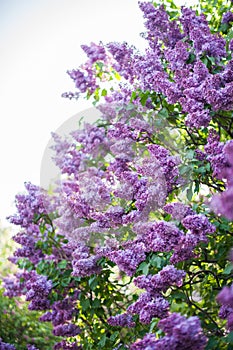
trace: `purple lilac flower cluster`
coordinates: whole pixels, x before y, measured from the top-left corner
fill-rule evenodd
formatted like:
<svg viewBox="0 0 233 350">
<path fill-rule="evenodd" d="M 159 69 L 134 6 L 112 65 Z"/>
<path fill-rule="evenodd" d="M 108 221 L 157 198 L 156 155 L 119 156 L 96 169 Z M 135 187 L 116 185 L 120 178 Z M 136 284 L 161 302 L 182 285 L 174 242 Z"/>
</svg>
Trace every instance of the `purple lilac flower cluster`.
<svg viewBox="0 0 233 350">
<path fill-rule="evenodd" d="M 178 165 L 180 161 L 179 159 L 175 157 L 170 155 L 168 150 L 161 146 L 157 145 L 149 145 L 148 148 L 151 154 L 157 159 L 164 174 L 166 180 L 167 188 L 168 193 L 172 191 L 174 188 L 179 182 L 178 180 L 179 176 L 177 165 Z"/>
<path fill-rule="evenodd" d="M 211 128 L 207 141 L 208 141 L 206 145 L 205 146 L 205 150 L 207 154 L 207 160 L 209 160 L 213 169 L 213 174 L 216 178 L 221 179 L 223 178 L 224 169 L 226 168 L 227 164 L 227 160 L 224 155 L 223 150 L 224 145 L 221 141 L 220 143 L 220 138 L 216 131 L 212 129 Z"/>
<path fill-rule="evenodd" d="M 108 75 L 110 74 L 111 70 L 112 57 L 107 53 L 105 48 L 102 43 L 96 44 L 92 43 L 89 45 L 83 45 L 81 46 L 86 55 L 87 55 L 88 59 L 85 64 L 81 65 L 78 69 L 68 70 L 67 72 L 70 77 L 74 82 L 77 89 L 82 93 L 86 93 L 86 92 L 90 94 L 94 92 L 99 86 L 99 80 L 103 81 L 108 79 Z M 62 95 L 64 97 L 72 98 L 76 98 L 80 95 L 76 94 L 78 93 L 74 94 L 69 92 Z M 98 74 L 98 68 L 102 68 L 102 64 L 104 67 L 103 71 L 108 74 L 101 74 L 101 80 Z M 98 63 L 102 63 L 99 66 Z"/>
<path fill-rule="evenodd" d="M 53 333 L 53 334 L 57 336 L 68 337 L 72 337 L 80 333 L 81 329 L 75 325 L 76 324 L 71 323 L 73 316 L 77 315 L 77 309 L 75 308 L 75 304 L 77 296 L 76 294 L 74 299 L 74 297 L 69 299 L 68 297 L 60 301 L 55 302 L 52 306 L 52 311 L 49 311 L 40 317 L 40 320 L 44 322 L 52 322 L 53 326 L 54 326 Z"/>
<path fill-rule="evenodd" d="M 175 285 L 179 287 L 183 285 L 183 280 L 186 274 L 185 271 L 181 270 L 177 270 L 173 265 L 167 265 L 157 274 L 156 275 L 152 275 L 144 276 L 144 275 L 137 277 L 134 279 L 134 283 L 138 288 L 142 289 L 142 288 L 146 289 L 146 291 L 152 294 L 156 294 L 162 291 L 166 291 L 169 286 Z"/>
<path fill-rule="evenodd" d="M 192 233 L 198 240 L 199 241 L 207 242 L 208 241 L 206 235 L 214 233 L 216 231 L 216 227 L 212 224 L 209 221 L 205 215 L 200 214 L 198 215 L 189 215 L 185 217 L 182 221 L 182 225 Z"/>
<path fill-rule="evenodd" d="M 127 312 L 131 314 L 138 314 L 141 323 L 149 324 L 153 317 L 163 318 L 167 316 L 169 307 L 169 302 L 163 297 L 162 292 L 165 292 L 171 285 L 181 286 L 186 273 L 182 270 L 178 270 L 172 265 L 168 265 L 161 270 L 158 274 L 145 276 L 146 275 L 139 276 L 134 279 L 134 283 L 138 288 L 142 289 L 146 289 L 146 292 L 142 293 L 139 297 L 137 301 L 132 304 L 128 307 Z"/>
<path fill-rule="evenodd" d="M 195 214 L 191 208 L 189 206 L 179 202 L 174 202 L 172 203 L 166 204 L 163 209 L 166 213 L 171 214 L 172 218 L 176 220 L 180 221 L 184 218 L 189 215 L 193 215 Z"/>
<path fill-rule="evenodd" d="M 139 6 L 143 13 L 146 20 L 145 24 L 147 31 L 145 35 L 149 46 L 142 55 L 135 48 L 125 43 L 121 44 L 113 42 L 106 45 L 105 52 L 102 46 L 92 44 L 89 48 L 85 46 L 85 52 L 89 54 L 89 61 L 101 60 L 105 65 L 107 55 L 112 56 L 111 61 L 114 68 L 127 82 L 127 89 L 120 82 L 121 92 L 114 90 L 111 96 L 106 96 L 106 101 L 129 101 L 132 92 L 136 88 L 161 93 L 166 96 L 169 103 L 180 103 L 183 112 L 186 117 L 186 125 L 192 128 L 208 127 L 211 117 L 211 111 L 226 110 L 231 110 L 233 105 L 232 92 L 233 77 L 231 60 L 227 65 L 222 64 L 222 59 L 226 58 L 226 41 L 222 36 L 211 33 L 206 19 L 204 15 L 197 16 L 195 11 L 183 7 L 180 19 L 171 21 L 163 6 L 157 8 L 151 3 L 139 2 Z M 76 82 L 76 87 L 82 92 L 89 88 L 90 82 L 82 83 L 85 79 L 83 72 L 81 78 L 79 71 L 73 71 L 69 73 Z M 213 67 L 221 66 L 220 72 L 212 73 L 203 62 L 203 54 L 212 59 Z M 228 12 L 223 16 L 222 23 L 230 23 L 232 19 L 232 12 Z M 165 59 L 171 71 L 170 75 L 164 70 L 163 63 Z M 89 77 L 90 63 L 87 63 L 86 73 Z M 93 81 L 92 89 L 97 88 Z M 189 63 L 190 56 L 194 58 Z M 211 108 L 206 106 L 211 104 Z"/>
<path fill-rule="evenodd" d="M 191 209 L 191 208 L 181 203 L 172 203 L 163 207 L 166 212 L 171 213 L 174 218 L 179 220 L 188 231 L 185 233 L 176 227 L 174 223 L 162 221 L 159 222 L 139 223 L 134 226 L 134 229 L 137 234 L 138 239 L 144 243 L 144 251 L 149 252 L 151 251 L 156 252 L 168 252 L 173 250 L 173 254 L 170 259 L 170 263 L 174 264 L 180 261 L 187 260 L 196 256 L 194 249 L 200 242 L 208 242 L 207 235 L 215 232 L 215 226 L 210 223 L 204 215 L 196 215 Z"/>
<path fill-rule="evenodd" d="M 90 255 L 90 249 L 86 246 L 79 245 L 74 251 L 73 254 L 73 259 L 72 263 L 73 269 L 72 275 L 77 276 L 83 277 L 92 275 L 93 274 L 97 274 L 101 272 L 100 266 L 97 265 L 98 259 L 99 259 L 97 255 Z"/>
<path fill-rule="evenodd" d="M 3 342 L 1 338 L 0 339 L 0 350 L 16 350 L 15 346 L 8 343 Z"/>
<path fill-rule="evenodd" d="M 16 263 L 17 262 L 19 258 L 26 258 L 30 260 L 32 264 L 37 264 L 40 260 L 44 258 L 44 255 L 41 250 L 36 246 L 39 236 L 40 238 L 40 233 L 37 225 L 31 224 L 24 231 L 17 234 L 12 238 L 15 242 L 21 245 L 21 247 L 15 250 L 14 255 L 14 257 L 9 258 L 12 262 Z"/>
<path fill-rule="evenodd" d="M 47 209 L 49 204 L 48 199 L 44 191 L 38 186 L 35 186 L 29 182 L 25 183 L 25 187 L 28 193 L 29 194 L 20 194 L 16 195 L 15 199 L 15 203 L 17 210 L 17 214 L 13 215 L 8 218 L 10 222 L 16 225 L 20 225 L 21 227 L 26 228 L 33 223 L 34 218 L 35 214 L 39 215 L 47 212 Z"/>
<path fill-rule="evenodd" d="M 195 350 L 204 350 L 207 342 L 207 339 L 203 333 L 198 317 L 192 317 L 186 318 L 177 313 L 174 313 L 159 321 L 158 326 L 166 335 L 158 339 L 156 339 L 154 334 L 150 333 L 145 336 L 142 340 L 139 340 L 132 344 L 130 348 L 132 350 L 142 350 L 146 349 L 161 350 L 169 349 L 180 350 L 184 350 L 188 349 Z"/>
<path fill-rule="evenodd" d="M 54 350 L 81 350 L 82 348 L 82 346 L 79 346 L 77 342 L 68 342 L 64 340 L 58 343 L 54 346 Z"/>
<path fill-rule="evenodd" d="M 228 23 L 233 22 L 233 12 L 229 11 L 225 13 L 224 14 L 222 18 L 222 23 L 225 24 L 223 23 Z"/>
<path fill-rule="evenodd" d="M 223 215 L 229 219 L 229 220 L 233 220 L 233 156 L 232 158 L 233 150 L 233 140 L 229 141 L 223 146 L 222 151 L 222 158 L 224 159 L 223 164 L 221 168 L 221 177 L 227 181 L 226 184 L 226 189 L 223 193 L 213 196 L 211 203 L 211 206 L 216 213 L 219 214 Z"/>
<path fill-rule="evenodd" d="M 110 325 L 112 326 L 129 327 L 134 327 L 136 325 L 131 315 L 127 313 L 123 313 L 125 314 L 121 314 L 114 316 L 112 316 L 107 320 Z"/>
<path fill-rule="evenodd" d="M 227 319 L 227 326 L 230 332 L 231 331 L 233 330 L 233 285 L 229 286 L 231 287 L 223 287 L 223 288 L 217 297 L 217 301 L 221 304 L 221 307 L 219 312 L 219 316 L 224 319 Z"/>
<path fill-rule="evenodd" d="M 211 203 L 212 209 L 218 214 L 224 215 L 226 217 L 231 220 L 233 220 L 233 183 L 233 156 L 232 158 L 233 150 L 233 142 L 231 139 L 225 143 L 221 142 L 218 134 L 212 130 L 209 132 L 208 142 L 205 147 L 205 149 L 208 155 L 207 158 L 210 162 L 213 169 L 213 175 L 219 179 L 226 181 L 226 189 L 223 193 L 213 196 Z"/>
<path fill-rule="evenodd" d="M 137 301 L 132 304 L 128 307 L 127 312 L 131 314 L 138 314 L 140 322 L 144 324 L 150 324 L 151 321 L 153 317 L 163 318 L 167 316 L 169 308 L 169 303 L 165 298 L 160 295 L 152 296 L 150 293 L 146 292 L 141 294 L 140 295 Z"/>
<path fill-rule="evenodd" d="M 45 310 L 49 308 L 50 306 L 49 299 L 48 301 L 48 296 L 52 288 L 52 282 L 49 280 L 47 280 L 47 276 L 38 275 L 33 270 L 30 274 L 30 278 L 27 280 L 25 285 L 27 290 L 26 296 L 26 300 L 31 302 L 30 303 L 28 307 L 31 310 Z"/>
</svg>

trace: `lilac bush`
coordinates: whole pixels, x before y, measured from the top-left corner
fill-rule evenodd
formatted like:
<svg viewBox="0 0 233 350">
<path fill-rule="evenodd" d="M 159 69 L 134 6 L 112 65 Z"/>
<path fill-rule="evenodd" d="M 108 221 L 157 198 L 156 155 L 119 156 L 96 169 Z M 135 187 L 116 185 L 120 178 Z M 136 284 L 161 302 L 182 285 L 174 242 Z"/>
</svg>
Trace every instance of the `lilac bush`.
<svg viewBox="0 0 233 350">
<path fill-rule="evenodd" d="M 81 94 L 92 100 L 103 115 L 92 125 L 83 122 L 82 128 L 73 131 L 69 140 L 54 134 L 54 160 L 63 175 L 51 194 L 30 183 L 24 184 L 28 193 L 16 196 L 17 213 L 8 219 L 22 229 L 13 239 L 21 245 L 10 259 L 21 269 L 13 278 L 5 278 L 5 296 L 25 296 L 29 310 L 44 310 L 40 322 L 51 322 L 54 335 L 61 337 L 53 349 L 184 349 L 230 349 L 232 343 L 233 317 L 232 270 L 230 250 L 233 245 L 233 140 L 233 122 L 232 3 L 227 3 L 224 9 L 219 8 L 219 20 L 213 19 L 208 24 L 209 3 L 202 2 L 203 14 L 182 6 L 181 11 L 171 2 L 158 6 L 150 2 L 138 2 L 145 21 L 146 32 L 142 34 L 148 45 L 143 54 L 127 43 L 90 44 L 81 46 L 89 59 L 80 67 L 67 72 L 75 84 L 76 91 L 64 93 L 63 97 L 78 98 Z"/>
</svg>

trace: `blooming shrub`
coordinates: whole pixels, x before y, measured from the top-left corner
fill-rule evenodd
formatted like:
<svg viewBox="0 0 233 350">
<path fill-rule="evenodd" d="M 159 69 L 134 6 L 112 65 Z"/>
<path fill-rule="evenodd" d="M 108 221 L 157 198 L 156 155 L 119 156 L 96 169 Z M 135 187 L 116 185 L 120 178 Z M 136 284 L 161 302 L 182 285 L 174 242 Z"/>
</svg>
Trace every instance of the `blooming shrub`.
<svg viewBox="0 0 233 350">
<path fill-rule="evenodd" d="M 17 213 L 9 219 L 22 229 L 13 239 L 21 245 L 11 259 L 20 269 L 14 279 L 5 278 L 5 295 L 11 297 L 24 295 L 29 302 L 29 309 L 44 311 L 40 322 L 51 322 L 54 335 L 64 337 L 54 346 L 54 350 L 65 349 L 230 349 L 232 342 L 232 255 L 229 251 L 233 245 L 233 142 L 232 115 L 233 103 L 232 22 L 231 2 L 218 10 L 221 20 L 211 19 L 188 8 L 179 9 L 172 3 L 167 7 L 149 2 L 138 2 L 145 20 L 147 48 L 143 54 L 126 43 L 93 44 L 82 46 L 89 60 L 79 68 L 67 72 L 74 81 L 77 91 L 65 93 L 64 97 L 75 98 L 82 94 L 93 99 L 103 116 L 92 125 L 84 123 L 83 127 L 72 132 L 72 141 L 64 140 L 58 135 L 54 135 L 54 160 L 61 170 L 62 177 L 53 194 L 49 195 L 39 187 L 26 182 L 26 194 L 16 196 Z M 209 3 L 202 3 L 203 11 L 208 15 Z"/>
<path fill-rule="evenodd" d="M 0 281 L 0 349 L 3 350 L 24 350 L 31 345 L 31 350 L 33 350 L 33 346 L 40 349 L 53 349 L 53 346 L 59 339 L 52 334 L 52 325 L 48 323 L 41 323 L 38 318 L 43 314 L 38 311 L 32 311 L 28 310 L 28 303 L 20 298 L 9 298 L 3 295 L 4 294 L 4 290 L 2 286 L 2 281 Z M 1 249 L 0 272 L 1 280 L 11 273 L 17 272 L 17 268 L 8 261 L 6 259 L 13 251 L 17 246 L 17 244 L 12 245 L 11 238 L 12 235 L 9 229 L 0 227 L 1 239 L 1 244 L 0 242 Z"/>
</svg>

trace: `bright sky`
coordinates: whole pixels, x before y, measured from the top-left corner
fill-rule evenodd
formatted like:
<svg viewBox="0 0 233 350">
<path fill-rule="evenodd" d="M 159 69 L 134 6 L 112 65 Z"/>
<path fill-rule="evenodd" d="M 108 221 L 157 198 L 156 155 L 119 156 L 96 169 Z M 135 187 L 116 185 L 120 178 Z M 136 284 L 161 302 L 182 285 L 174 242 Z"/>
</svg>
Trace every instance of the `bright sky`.
<svg viewBox="0 0 233 350">
<path fill-rule="evenodd" d="M 0 109 L 1 117 L 0 140 L 1 172 L 0 177 L 0 220 L 4 225 L 8 225 L 4 218 L 14 212 L 14 195 L 18 192 L 24 190 L 24 181 L 30 181 L 35 184 L 40 184 L 40 171 L 43 154 L 50 137 L 51 131 L 57 130 L 67 119 L 91 106 L 90 102 L 84 101 L 71 101 L 61 98 L 61 92 L 74 90 L 73 84 L 65 70 L 78 67 L 85 60 L 85 56 L 82 52 L 80 45 L 92 42 L 126 41 L 137 46 L 143 46 L 143 41 L 138 34 L 144 30 L 142 14 L 137 5 L 137 0 L 54 0 L 0 0 Z"/>
</svg>

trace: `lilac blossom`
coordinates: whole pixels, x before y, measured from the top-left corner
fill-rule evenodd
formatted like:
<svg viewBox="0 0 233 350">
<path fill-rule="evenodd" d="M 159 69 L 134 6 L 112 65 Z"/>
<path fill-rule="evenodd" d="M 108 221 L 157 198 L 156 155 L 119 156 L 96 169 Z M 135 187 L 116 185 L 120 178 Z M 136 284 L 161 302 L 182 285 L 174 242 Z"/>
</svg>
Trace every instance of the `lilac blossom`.
<svg viewBox="0 0 233 350">
<path fill-rule="evenodd" d="M 207 339 L 203 333 L 200 323 L 199 317 L 194 316 L 187 319 L 183 316 L 176 313 L 174 313 L 164 319 L 159 321 L 158 327 L 164 331 L 167 335 L 173 337 L 175 346 L 174 349 L 186 349 L 187 347 L 190 349 L 204 349 L 206 345 Z"/>
<path fill-rule="evenodd" d="M 168 312 L 169 306 L 169 302 L 159 294 L 152 296 L 150 293 L 146 292 L 140 295 L 137 301 L 132 304 L 128 307 L 127 312 L 131 313 L 132 314 L 138 314 L 139 316 L 140 323 L 149 324 L 154 316 L 155 317 L 161 318 L 166 317 Z"/>
<path fill-rule="evenodd" d="M 33 264 L 37 264 L 43 257 L 44 259 L 44 255 L 41 250 L 36 247 L 36 242 L 37 244 L 38 239 L 35 239 L 32 234 L 36 232 L 39 226 L 33 225 L 34 226 L 32 231 L 31 229 L 32 227 L 29 227 L 26 232 L 20 232 L 12 238 L 13 240 L 19 244 L 21 244 L 21 247 L 15 250 L 14 255 L 14 257 L 21 258 L 28 258 Z"/>
<path fill-rule="evenodd" d="M 20 271 L 15 274 L 16 275 L 5 277 L 3 280 L 3 286 L 5 289 L 4 295 L 9 297 L 12 298 L 12 297 L 24 295 L 27 290 L 26 286 L 26 282 L 30 277 L 30 273 L 26 271 Z"/>
<path fill-rule="evenodd" d="M 226 305 L 230 307 L 233 307 L 233 285 L 229 286 L 231 287 L 227 287 L 225 286 L 218 295 L 217 297 L 217 301 L 223 305 Z"/>
<path fill-rule="evenodd" d="M 107 321 L 111 326 L 129 327 L 130 328 L 135 326 L 136 325 L 134 321 L 133 320 L 132 316 L 126 313 L 125 313 L 109 317 Z"/>
<path fill-rule="evenodd" d="M 143 261 L 144 261 L 146 257 L 145 252 L 145 247 L 143 243 L 138 243 L 127 249 L 118 250 L 108 253 L 107 256 L 109 259 L 117 264 L 120 270 L 124 271 L 127 275 L 132 276 L 135 272 L 139 264 Z"/>
<path fill-rule="evenodd" d="M 180 31 L 176 21 L 169 21 L 169 17 L 165 10 L 164 6 L 161 5 L 157 10 L 152 3 L 139 2 L 139 6 L 141 10 L 142 10 L 144 14 L 144 18 L 146 19 L 145 25 L 148 30 L 148 39 L 151 46 L 153 47 L 154 45 L 153 41 L 155 41 L 159 39 L 163 41 L 169 47 L 174 47 L 177 41 L 183 38 L 183 36 Z"/>
<path fill-rule="evenodd" d="M 199 242 L 201 240 L 197 236 L 191 233 L 187 233 L 187 234 L 182 236 L 178 245 L 174 247 L 174 251 L 170 259 L 170 263 L 175 264 L 182 261 L 188 260 L 192 258 L 197 258 L 198 256 L 199 255 L 195 253 L 195 248 Z"/>
<path fill-rule="evenodd" d="M 222 305 L 220 309 L 219 316 L 222 318 L 226 318 L 227 320 L 227 326 L 230 332 L 231 331 L 233 330 L 233 285 L 229 286 L 231 287 L 223 287 L 223 288 L 217 296 L 217 301 Z"/>
<path fill-rule="evenodd" d="M 229 11 L 225 13 L 224 14 L 222 18 L 222 24 L 226 23 L 233 22 L 233 12 Z"/>
<path fill-rule="evenodd" d="M 189 206 L 179 202 L 172 202 L 174 203 L 169 203 L 164 206 L 163 210 L 168 213 L 171 214 L 173 219 L 181 221 L 182 219 L 188 215 L 193 215 L 195 214 L 191 208 Z"/>
<path fill-rule="evenodd" d="M 73 316 L 77 314 L 77 310 L 75 308 L 75 300 L 71 300 L 70 298 L 66 298 L 63 300 L 57 301 L 53 303 L 52 307 L 52 311 L 49 311 L 40 317 L 40 320 L 46 322 L 51 321 L 53 325 L 53 326 L 57 326 L 61 324 L 65 324 L 65 322 L 70 321 L 71 321 Z"/>
<path fill-rule="evenodd" d="M 131 48 L 126 42 L 122 43 L 112 42 L 107 45 L 107 48 L 114 58 L 116 62 L 113 66 L 113 68 L 117 71 L 126 79 L 131 79 L 134 75 L 133 67 L 134 55 L 135 48 L 131 46 Z"/>
<path fill-rule="evenodd" d="M 63 341 L 56 343 L 53 348 L 55 350 L 81 350 L 82 348 L 82 346 L 79 346 L 77 342 L 68 342 L 64 340 Z"/>
<path fill-rule="evenodd" d="M 29 194 L 20 194 L 16 195 L 16 207 L 19 214 L 13 215 L 8 218 L 10 222 L 16 225 L 20 225 L 22 227 L 27 227 L 32 224 L 36 214 L 37 215 L 43 214 L 47 212 L 47 207 L 48 199 L 45 194 L 45 193 L 40 187 L 33 185 L 29 182 L 25 183 L 25 187 L 28 193 Z"/>
<path fill-rule="evenodd" d="M 189 215 L 185 217 L 182 221 L 182 225 L 192 233 L 192 234 L 197 236 L 200 241 L 204 241 L 204 243 L 207 239 L 205 235 L 214 233 L 216 231 L 216 227 L 212 224 L 209 221 L 207 217 L 201 214 L 197 215 Z"/>
<path fill-rule="evenodd" d="M 81 45 L 81 47 L 86 54 L 92 64 L 96 62 L 97 61 L 104 61 L 106 58 L 106 52 L 104 47 L 102 43 L 101 43 L 98 45 L 92 42 L 89 46 L 87 45 Z"/>
<path fill-rule="evenodd" d="M 98 155 L 101 155 L 105 156 L 109 148 L 109 141 L 107 137 L 106 136 L 105 128 L 103 127 L 99 127 L 85 123 L 84 122 L 83 129 L 74 131 L 70 133 L 74 140 L 79 144 L 81 144 L 83 153 L 91 154 L 94 157 Z"/>
<path fill-rule="evenodd" d="M 190 46 L 182 41 L 178 41 L 173 49 L 167 49 L 165 52 L 165 57 L 169 63 L 169 67 L 170 66 L 172 70 L 182 69 L 185 65 L 189 57 L 189 54 L 188 49 L 190 49 Z"/>
<path fill-rule="evenodd" d="M 223 170 L 226 166 L 226 160 L 223 153 L 223 147 L 224 147 L 223 143 L 219 142 L 219 135 L 212 128 L 209 133 L 208 140 L 207 144 L 205 146 L 205 150 L 208 155 L 207 158 L 210 162 L 213 169 L 213 176 L 218 177 L 216 178 L 221 179 Z"/>
<path fill-rule="evenodd" d="M 44 310 L 49 308 L 50 304 L 48 298 L 47 298 L 52 288 L 52 281 L 48 280 L 46 276 L 38 275 L 33 270 L 30 276 L 30 279 L 27 280 L 26 285 L 27 291 L 26 296 L 26 300 L 31 302 L 30 303 L 28 307 L 31 310 Z"/>
<path fill-rule="evenodd" d="M 67 73 L 70 77 L 75 83 L 75 87 L 82 93 L 84 93 L 88 91 L 92 93 L 95 91 L 98 86 L 96 82 L 96 80 L 94 76 L 94 73 L 91 67 L 86 64 L 85 71 L 79 70 L 81 69 L 71 70 L 67 71 Z"/>
<path fill-rule="evenodd" d="M 82 277 L 89 276 L 93 274 L 99 274 L 101 270 L 97 263 L 99 258 L 97 258 L 99 257 L 94 255 L 90 255 L 90 249 L 86 246 L 80 244 L 75 250 L 73 253 L 73 259 L 72 263 L 73 269 L 72 275 L 74 276 L 78 276 Z"/>
<path fill-rule="evenodd" d="M 147 234 L 146 242 L 146 246 L 152 251 L 157 252 L 161 251 L 162 252 L 170 251 L 179 244 L 179 242 L 183 234 L 173 223 L 161 221 L 159 222 L 154 222 L 151 227 L 150 231 Z"/>
<path fill-rule="evenodd" d="M 202 110 L 191 113 L 190 112 L 186 118 L 186 125 L 190 127 L 199 128 L 202 126 L 206 127 L 208 126 L 211 119 L 211 117 L 208 110 Z"/>
<path fill-rule="evenodd" d="M 199 349 L 204 350 L 208 339 L 204 335 L 198 317 L 191 317 L 187 319 L 179 314 L 174 313 L 159 321 L 158 325 L 160 329 L 164 331 L 166 335 L 158 339 L 155 338 L 154 334 L 148 334 L 141 340 L 137 341 L 131 345 L 130 350 L 142 350 L 146 349 L 161 350 L 167 350 L 171 349 L 178 350 L 186 350 L 187 348 L 193 350 L 197 350 Z"/>
<path fill-rule="evenodd" d="M 156 295 L 156 294 L 167 290 L 170 286 L 175 285 L 179 287 L 183 285 L 183 280 L 186 274 L 185 271 L 181 270 L 177 270 L 173 265 L 168 265 L 162 269 L 158 274 L 151 276 L 153 275 L 144 276 L 144 275 L 136 277 L 134 280 L 134 284 L 140 289 L 145 288 L 147 292 L 151 293 L 152 295 Z"/>
<path fill-rule="evenodd" d="M 0 339 L 0 350 L 16 350 L 15 346 L 11 344 L 3 342 L 1 338 Z"/>
<path fill-rule="evenodd" d="M 55 162 L 55 163 L 60 169 L 63 175 L 64 174 L 75 174 L 79 168 L 83 157 L 83 154 L 78 150 L 77 149 L 75 143 L 71 143 L 66 139 L 63 140 L 61 136 L 54 133 L 52 133 L 53 138 L 55 142 L 55 144 L 50 148 L 55 151 L 55 156 L 51 157 Z"/>
<path fill-rule="evenodd" d="M 74 324 L 70 323 L 66 324 L 57 325 L 53 330 L 53 334 L 57 336 L 68 337 L 73 337 L 79 334 L 80 334 L 81 330 L 79 327 Z"/>
<path fill-rule="evenodd" d="M 179 164 L 180 160 L 176 157 L 170 155 L 168 150 L 161 146 L 152 144 L 154 145 L 149 145 L 148 148 L 150 152 L 158 161 L 165 176 L 165 177 L 167 184 L 167 188 L 168 192 L 171 192 L 178 183 L 178 174 L 179 176 L 177 165 Z"/>
<path fill-rule="evenodd" d="M 220 214 L 224 216 L 230 220 L 233 220 L 233 186 L 228 187 L 223 193 L 216 195 L 213 196 L 211 202 L 211 208 L 218 214 Z"/>
<path fill-rule="evenodd" d="M 231 39 L 229 43 L 229 50 L 233 51 L 233 39 Z"/>
<path fill-rule="evenodd" d="M 233 207 L 232 203 L 233 193 L 233 176 L 232 178 L 233 170 L 233 159 L 232 155 L 233 147 L 233 141 L 231 140 L 225 143 L 227 144 L 218 143 L 217 148 L 218 146 L 218 152 L 214 151 L 214 143 L 212 146 L 211 142 L 208 146 L 208 151 L 210 148 L 210 160 L 211 164 L 215 167 L 215 171 L 218 175 L 218 178 L 222 178 L 227 180 L 226 190 L 220 194 L 213 195 L 210 205 L 213 210 L 218 214 L 220 214 L 231 220 L 233 219 Z M 216 165 L 216 159 L 219 160 Z"/>
<path fill-rule="evenodd" d="M 143 350 L 147 349 L 151 350 L 152 349 L 156 349 L 156 347 L 157 339 L 156 339 L 154 334 L 152 333 L 148 333 L 150 334 L 146 334 L 142 340 L 138 340 L 133 344 L 131 345 L 130 350 Z M 164 349 L 166 349 L 165 347 Z"/>
<path fill-rule="evenodd" d="M 195 157 L 200 161 L 202 161 L 206 159 L 206 154 L 202 151 L 200 149 L 196 149 L 195 152 Z"/>
</svg>

